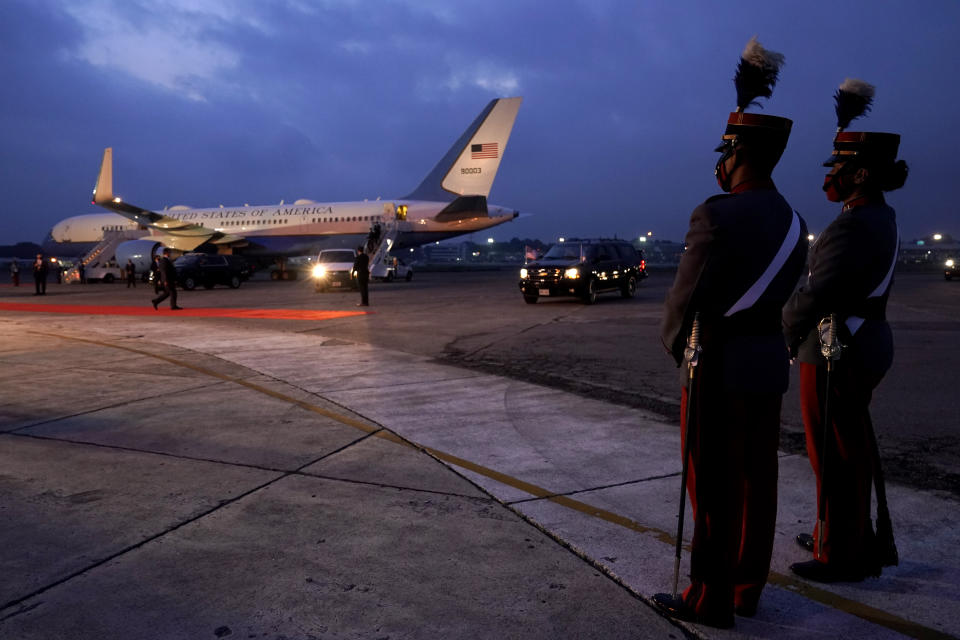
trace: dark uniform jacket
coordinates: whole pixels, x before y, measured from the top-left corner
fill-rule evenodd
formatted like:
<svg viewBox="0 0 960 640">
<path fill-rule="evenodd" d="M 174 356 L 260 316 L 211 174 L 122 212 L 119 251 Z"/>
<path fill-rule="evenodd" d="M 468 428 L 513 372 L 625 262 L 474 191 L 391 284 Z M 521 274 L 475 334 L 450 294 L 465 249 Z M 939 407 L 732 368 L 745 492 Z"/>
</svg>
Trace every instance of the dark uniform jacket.
<svg viewBox="0 0 960 640">
<path fill-rule="evenodd" d="M 46 280 L 48 273 L 48 266 L 47 259 L 43 258 L 38 263 L 36 260 L 34 261 L 33 272 L 35 279 Z"/>
<path fill-rule="evenodd" d="M 898 249 L 898 235 L 894 210 L 881 201 L 845 210 L 823 231 L 811 249 L 807 282 L 791 299 L 784 310 L 783 320 L 786 339 L 792 350 L 799 348 L 800 361 L 816 364 L 823 363 L 816 326 L 825 315 L 837 313 L 840 325 L 838 334 L 842 343 L 851 347 L 847 351 L 859 365 L 866 366 L 879 373 L 887 370 L 892 362 L 893 354 L 892 334 L 886 320 L 886 306 L 893 279 L 891 271 Z M 864 320 L 852 336 L 849 326 L 855 327 L 857 317 Z M 887 280 L 888 273 L 891 277 L 878 295 L 870 297 Z"/>
<path fill-rule="evenodd" d="M 700 312 L 704 356 L 722 360 L 724 387 L 737 390 L 784 393 L 788 385 L 789 359 L 781 324 L 782 307 L 792 293 L 803 270 L 807 250 L 806 225 L 770 182 L 767 188 L 711 197 L 693 211 L 686 239 L 687 248 L 681 260 L 673 286 L 667 296 L 661 332 L 662 341 L 679 365 L 683 360 L 683 353 L 695 312 Z M 766 273 L 769 278 L 754 304 L 725 317 L 727 313 Z M 781 248 L 786 258 L 779 270 L 767 273 Z M 785 244 L 789 230 L 795 233 Z"/>
</svg>

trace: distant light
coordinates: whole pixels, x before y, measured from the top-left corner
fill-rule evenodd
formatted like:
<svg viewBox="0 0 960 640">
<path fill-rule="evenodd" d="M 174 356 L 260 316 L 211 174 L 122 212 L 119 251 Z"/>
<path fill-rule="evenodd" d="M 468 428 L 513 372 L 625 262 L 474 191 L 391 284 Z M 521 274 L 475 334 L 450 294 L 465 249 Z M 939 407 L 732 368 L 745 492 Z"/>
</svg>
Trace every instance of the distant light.
<svg viewBox="0 0 960 640">
<path fill-rule="evenodd" d="M 812 234 L 808 234 L 807 239 L 809 242 L 813 242 L 815 238 L 814 234 L 810 233 Z"/>
<path fill-rule="evenodd" d="M 434 243 L 437 245 L 439 245 L 439 241 L 438 241 Z"/>
<path fill-rule="evenodd" d="M 653 232 L 652 231 L 648 231 L 647 234 L 647 236 L 652 236 L 653 234 Z"/>
<path fill-rule="evenodd" d="M 639 242 L 643 243 L 647 242 L 647 238 L 646 236 L 642 236 L 640 237 L 639 238 Z"/>
<path fill-rule="evenodd" d="M 487 241 L 490 244 L 495 243 L 494 238 L 490 237 L 492 238 L 488 238 Z"/>
<path fill-rule="evenodd" d="M 918 240 L 916 244 L 919 246 L 921 246 L 925 245 L 925 241 L 921 240 Z"/>
<path fill-rule="evenodd" d="M 561 243 L 565 242 L 565 238 L 563 237 L 559 237 L 558 240 Z"/>
<path fill-rule="evenodd" d="M 937 233 L 933 235 L 933 240 L 938 241 L 942 239 L 942 235 L 938 233 Z"/>
</svg>

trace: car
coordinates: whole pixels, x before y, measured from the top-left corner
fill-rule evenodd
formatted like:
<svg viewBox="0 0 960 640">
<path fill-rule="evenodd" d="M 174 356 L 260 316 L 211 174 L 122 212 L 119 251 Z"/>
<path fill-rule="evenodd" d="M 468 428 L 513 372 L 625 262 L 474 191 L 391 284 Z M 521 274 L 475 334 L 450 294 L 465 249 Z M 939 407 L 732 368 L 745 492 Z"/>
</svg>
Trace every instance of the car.
<svg viewBox="0 0 960 640">
<path fill-rule="evenodd" d="M 960 261 L 951 258 L 946 260 L 944 266 L 944 275 L 946 280 L 951 280 L 955 276 L 960 276 Z"/>
<path fill-rule="evenodd" d="M 413 269 L 402 260 L 396 257 L 388 257 L 385 266 L 385 274 L 382 278 L 385 282 L 390 282 L 396 279 L 403 279 L 408 282 L 413 279 Z"/>
<path fill-rule="evenodd" d="M 629 241 L 614 239 L 569 239 L 554 245 L 541 257 L 523 267 L 520 271 L 519 287 L 525 301 L 534 305 L 540 297 L 569 296 L 579 297 L 586 305 L 596 302 L 598 294 L 609 291 L 619 292 L 623 298 L 633 298 L 638 285 L 647 275 L 644 256 Z"/>
<path fill-rule="evenodd" d="M 210 289 L 219 283 L 236 289 L 251 276 L 252 270 L 246 260 L 239 256 L 223 254 L 188 253 L 181 256 L 174 261 L 178 284 L 185 290 L 192 290 L 199 286 Z"/>
<path fill-rule="evenodd" d="M 319 252 L 311 273 L 314 283 L 316 292 L 322 292 L 332 288 L 346 289 L 344 288 L 358 289 L 358 284 L 353 268 L 356 252 L 350 249 L 326 249 Z"/>
</svg>

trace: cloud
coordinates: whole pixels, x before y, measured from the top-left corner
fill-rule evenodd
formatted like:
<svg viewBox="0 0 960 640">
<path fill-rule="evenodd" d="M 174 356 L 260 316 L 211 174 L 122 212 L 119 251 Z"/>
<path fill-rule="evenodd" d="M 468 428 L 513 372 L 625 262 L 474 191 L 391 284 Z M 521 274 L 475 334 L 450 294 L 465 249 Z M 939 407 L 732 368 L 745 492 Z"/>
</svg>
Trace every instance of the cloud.
<svg viewBox="0 0 960 640">
<path fill-rule="evenodd" d="M 254 12 L 243 10 L 233 3 L 209 0 L 201 4 L 188 0 L 165 0 L 147 5 L 120 3 L 113 0 L 67 0 L 61 4 L 62 11 L 73 18 L 81 29 L 80 41 L 65 54 L 100 68 L 112 69 L 195 100 L 205 100 L 210 90 L 217 85 L 223 74 L 237 67 L 242 57 L 234 46 L 219 35 L 227 29 L 241 28 L 267 32 L 271 29 L 256 17 Z"/>
</svg>

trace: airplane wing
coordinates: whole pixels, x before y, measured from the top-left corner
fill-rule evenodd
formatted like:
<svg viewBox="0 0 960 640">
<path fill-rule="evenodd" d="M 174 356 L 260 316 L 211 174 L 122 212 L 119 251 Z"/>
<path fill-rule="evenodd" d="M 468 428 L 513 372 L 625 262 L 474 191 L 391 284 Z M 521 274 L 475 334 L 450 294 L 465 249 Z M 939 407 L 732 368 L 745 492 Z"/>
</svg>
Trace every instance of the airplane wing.
<svg viewBox="0 0 960 640">
<path fill-rule="evenodd" d="M 148 210 L 125 202 L 119 197 L 114 196 L 112 184 L 112 148 L 105 149 L 96 185 L 94 189 L 92 203 L 105 208 L 147 227 L 160 231 L 164 245 L 176 250 L 189 251 L 206 242 L 217 244 L 229 244 L 245 242 L 243 237 L 214 230 L 204 226 L 188 222 L 166 215 Z"/>
</svg>

